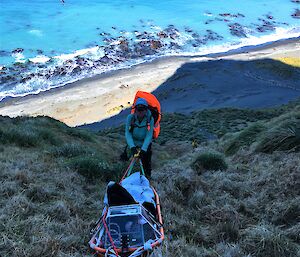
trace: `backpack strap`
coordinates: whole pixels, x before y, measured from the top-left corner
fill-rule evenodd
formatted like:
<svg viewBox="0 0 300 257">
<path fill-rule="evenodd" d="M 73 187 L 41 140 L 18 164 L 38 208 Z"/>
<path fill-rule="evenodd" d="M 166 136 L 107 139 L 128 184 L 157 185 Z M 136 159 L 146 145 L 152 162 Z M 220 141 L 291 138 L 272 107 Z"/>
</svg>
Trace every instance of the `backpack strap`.
<svg viewBox="0 0 300 257">
<path fill-rule="evenodd" d="M 136 117 L 135 113 L 133 113 L 130 126 L 129 131 L 131 133 L 133 133 L 134 128 L 137 127 L 141 128 L 143 127 L 147 127 L 148 130 L 150 130 L 150 125 L 152 114 L 150 110 L 147 110 L 147 124 L 142 126 L 140 126 L 135 123 L 136 121 Z"/>
</svg>

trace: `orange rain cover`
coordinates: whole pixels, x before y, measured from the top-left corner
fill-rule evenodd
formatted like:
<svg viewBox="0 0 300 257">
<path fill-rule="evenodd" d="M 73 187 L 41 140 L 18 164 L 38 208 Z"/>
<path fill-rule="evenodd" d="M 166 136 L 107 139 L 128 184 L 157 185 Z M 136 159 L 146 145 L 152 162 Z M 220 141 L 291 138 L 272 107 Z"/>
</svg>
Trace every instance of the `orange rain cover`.
<svg viewBox="0 0 300 257">
<path fill-rule="evenodd" d="M 153 138 L 157 138 L 160 132 L 160 128 L 161 112 L 161 107 L 159 102 L 156 97 L 152 94 L 147 92 L 141 91 L 137 91 L 134 101 L 133 106 L 135 106 L 136 100 L 139 98 L 143 98 L 147 101 L 148 105 L 152 107 L 157 109 L 159 113 L 158 118 L 155 124 L 154 125 Z M 132 108 L 131 113 L 134 113 L 134 108 Z"/>
</svg>

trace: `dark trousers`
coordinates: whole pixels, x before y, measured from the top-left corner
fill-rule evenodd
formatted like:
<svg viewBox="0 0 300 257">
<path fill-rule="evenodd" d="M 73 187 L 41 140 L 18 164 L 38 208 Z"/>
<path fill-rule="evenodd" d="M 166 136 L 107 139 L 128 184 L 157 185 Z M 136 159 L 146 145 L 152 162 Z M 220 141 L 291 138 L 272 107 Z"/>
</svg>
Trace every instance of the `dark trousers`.
<svg viewBox="0 0 300 257">
<path fill-rule="evenodd" d="M 151 169 L 152 171 L 151 165 L 152 149 L 151 150 L 152 144 L 150 144 L 147 150 L 146 154 L 143 155 L 141 159 L 145 173 L 145 174 L 147 178 L 151 178 Z"/>
</svg>

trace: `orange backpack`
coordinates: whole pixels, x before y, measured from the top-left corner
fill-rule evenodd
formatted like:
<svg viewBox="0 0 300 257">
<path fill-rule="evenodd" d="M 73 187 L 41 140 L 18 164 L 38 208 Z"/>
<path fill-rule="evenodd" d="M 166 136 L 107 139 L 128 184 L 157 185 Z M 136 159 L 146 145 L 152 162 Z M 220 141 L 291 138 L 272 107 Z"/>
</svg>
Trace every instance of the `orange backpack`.
<svg viewBox="0 0 300 257">
<path fill-rule="evenodd" d="M 153 137 L 154 139 L 157 138 L 160 132 L 160 128 L 161 112 L 161 107 L 159 102 L 156 97 L 152 94 L 147 92 L 141 91 L 137 91 L 136 95 L 135 96 L 133 106 L 131 112 L 132 113 L 136 112 L 135 111 L 135 104 L 138 98 L 143 98 L 147 101 L 148 105 L 148 108 L 150 111 L 154 120 L 154 126 Z"/>
</svg>

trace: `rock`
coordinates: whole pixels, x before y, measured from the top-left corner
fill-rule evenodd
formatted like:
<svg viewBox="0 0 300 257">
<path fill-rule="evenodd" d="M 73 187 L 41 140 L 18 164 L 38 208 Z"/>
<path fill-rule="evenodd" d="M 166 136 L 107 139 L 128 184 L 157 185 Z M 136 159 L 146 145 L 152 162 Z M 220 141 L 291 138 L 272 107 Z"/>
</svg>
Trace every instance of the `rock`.
<svg viewBox="0 0 300 257">
<path fill-rule="evenodd" d="M 152 55 L 156 53 L 156 50 L 152 48 L 151 47 L 151 40 L 144 40 L 146 41 L 142 41 L 135 43 L 133 49 L 133 53 L 132 57 L 134 58 L 136 57 L 140 57 L 148 55 Z"/>
<path fill-rule="evenodd" d="M 212 41 L 217 40 L 222 40 L 223 38 L 224 37 L 218 34 L 218 33 L 211 30 L 206 30 L 207 34 L 207 40 L 214 40 Z"/>
<path fill-rule="evenodd" d="M 293 18 L 300 19 L 300 9 L 295 9 L 295 12 L 291 15 Z"/>
<path fill-rule="evenodd" d="M 219 16 L 226 17 L 236 18 L 240 17 L 244 17 L 246 16 L 240 13 L 235 14 L 227 13 L 222 13 L 220 14 L 219 15 Z"/>
<path fill-rule="evenodd" d="M 20 82 L 23 83 L 31 79 L 29 77 L 25 77 L 21 79 Z"/>
<path fill-rule="evenodd" d="M 117 39 L 113 38 L 105 37 L 103 40 L 103 42 L 108 44 L 111 43 Z"/>
<path fill-rule="evenodd" d="M 14 77 L 13 77 L 9 75 L 5 76 L 2 76 L 0 79 L 1 79 L 1 83 L 3 83 L 13 80 L 15 80 Z"/>
<path fill-rule="evenodd" d="M 110 36 L 111 34 L 106 32 L 102 32 L 98 34 L 101 36 Z"/>
<path fill-rule="evenodd" d="M 169 38 L 174 39 L 178 38 L 179 34 L 178 28 L 177 30 L 174 25 L 169 25 L 165 30 L 164 28 L 164 32 L 168 35 Z"/>
<path fill-rule="evenodd" d="M 4 50 L 0 50 L 0 57 L 4 57 L 9 56 L 12 54 L 9 52 Z"/>
<path fill-rule="evenodd" d="M 72 73 L 77 73 L 81 72 L 82 68 L 79 66 L 75 67 L 72 71 Z"/>
<path fill-rule="evenodd" d="M 205 24 L 209 24 L 213 22 L 215 20 L 212 19 L 210 19 L 206 21 Z"/>
<path fill-rule="evenodd" d="M 267 14 L 266 17 L 266 18 L 271 20 L 275 18 L 271 15 Z"/>
<path fill-rule="evenodd" d="M 22 48 L 17 48 L 13 50 L 12 52 L 13 54 L 20 53 L 21 53 L 25 50 Z"/>
<path fill-rule="evenodd" d="M 162 47 L 162 43 L 158 40 L 151 40 L 150 42 L 150 46 L 151 48 L 156 50 L 157 49 L 161 48 Z"/>
<path fill-rule="evenodd" d="M 38 49 L 37 52 L 37 54 L 41 55 L 42 53 L 43 55 L 43 50 Z"/>
<path fill-rule="evenodd" d="M 220 14 L 219 15 L 219 16 L 226 17 L 231 17 L 233 16 L 229 13 L 222 13 Z"/>
<path fill-rule="evenodd" d="M 178 44 L 174 42 L 170 42 L 170 47 L 173 49 L 181 49 L 181 46 Z"/>
<path fill-rule="evenodd" d="M 167 38 L 168 36 L 165 32 L 161 31 L 157 33 L 157 36 L 160 38 Z"/>
<path fill-rule="evenodd" d="M 119 41 L 119 47 L 121 51 L 129 51 L 129 43 L 127 39 L 122 39 L 120 40 Z"/>
<path fill-rule="evenodd" d="M 87 60 L 85 58 L 81 57 L 77 57 L 75 61 L 77 65 L 83 66 L 87 64 Z"/>
<path fill-rule="evenodd" d="M 261 21 L 262 21 L 263 24 L 256 27 L 256 30 L 260 32 L 274 31 L 275 29 L 274 23 L 272 23 L 268 21 L 263 19 L 258 19 Z"/>
<path fill-rule="evenodd" d="M 198 33 L 194 32 L 193 34 L 192 32 L 192 37 L 195 39 L 200 37 L 200 35 Z"/>
<path fill-rule="evenodd" d="M 235 36 L 242 37 L 247 37 L 246 33 L 243 26 L 241 24 L 237 23 L 232 23 L 228 25 L 230 30 L 230 33 Z"/>
<path fill-rule="evenodd" d="M 111 64 L 114 63 L 114 60 L 108 57 L 108 56 L 104 56 L 100 58 L 101 63 L 107 64 Z"/>
<path fill-rule="evenodd" d="M 190 33 L 194 32 L 193 31 L 191 28 L 187 27 L 183 28 L 185 29 L 185 32 Z"/>
</svg>

